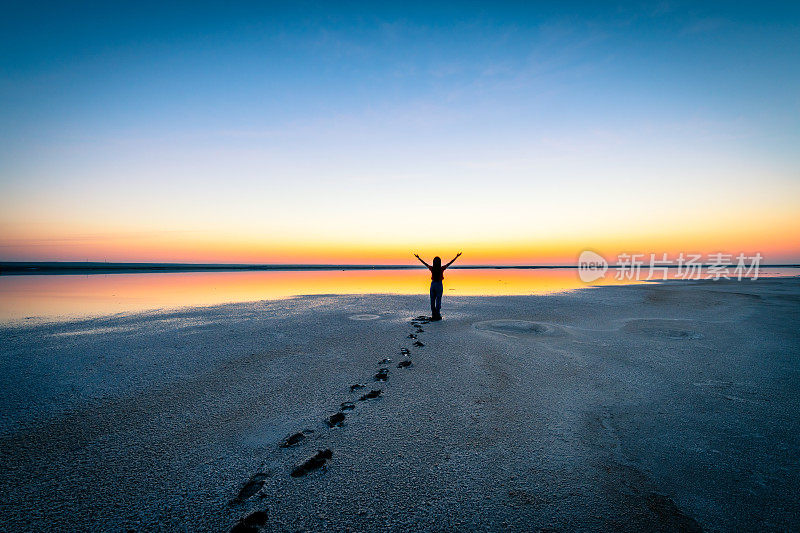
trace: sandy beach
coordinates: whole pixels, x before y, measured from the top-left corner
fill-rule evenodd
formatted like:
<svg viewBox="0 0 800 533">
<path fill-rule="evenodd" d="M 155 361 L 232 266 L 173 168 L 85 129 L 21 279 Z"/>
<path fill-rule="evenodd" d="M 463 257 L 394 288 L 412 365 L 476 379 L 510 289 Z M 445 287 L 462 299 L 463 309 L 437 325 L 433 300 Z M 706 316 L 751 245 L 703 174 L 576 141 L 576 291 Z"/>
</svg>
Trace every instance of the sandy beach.
<svg viewBox="0 0 800 533">
<path fill-rule="evenodd" d="M 207 531 L 240 530 L 287 531 L 475 531 L 799 530 L 800 508 L 795 494 L 800 483 L 800 360 L 800 278 L 735 282 L 684 282 L 593 288 L 550 296 L 445 297 L 442 323 L 412 320 L 426 311 L 427 296 L 319 296 L 112 317 L 77 322 L 8 326 L 0 328 L 0 484 L 3 530 Z M 375 379 L 381 368 L 388 369 L 386 382 Z M 358 400 L 379 389 L 379 397 Z"/>
</svg>

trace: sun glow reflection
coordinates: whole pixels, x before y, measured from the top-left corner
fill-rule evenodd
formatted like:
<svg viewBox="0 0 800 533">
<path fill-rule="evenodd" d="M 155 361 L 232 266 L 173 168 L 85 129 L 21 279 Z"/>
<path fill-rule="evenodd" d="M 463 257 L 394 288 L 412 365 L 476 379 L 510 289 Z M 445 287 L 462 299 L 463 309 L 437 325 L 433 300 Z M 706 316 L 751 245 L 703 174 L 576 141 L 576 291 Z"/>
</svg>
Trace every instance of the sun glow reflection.
<svg viewBox="0 0 800 533">
<path fill-rule="evenodd" d="M 305 295 L 334 294 L 398 294 L 419 295 L 421 311 L 426 308 L 429 279 L 428 273 L 422 269 L 408 270 L 269 271 L 67 275 L 34 275 L 0 276 L 0 321 L 6 322 L 32 318 L 49 320 L 81 318 L 119 313 L 133 313 L 151 310 L 215 305 L 229 303 L 280 299 Z M 591 286 L 579 280 L 577 269 L 449 269 L 445 277 L 445 296 L 490 296 L 547 294 L 584 288 Z M 592 285 L 634 283 L 630 281 L 617 281 L 611 273 Z M 768 269 L 761 275 L 770 275 Z"/>
<path fill-rule="evenodd" d="M 94 316 L 123 312 L 127 313 L 162 308 L 206 306 L 235 302 L 281 299 L 295 296 L 319 294 L 419 294 L 424 308 L 429 282 L 428 273 L 422 269 L 409 270 L 287 271 L 207 272 L 176 273 L 10 276 L 0 277 L 0 320 L 10 320 L 28 317 L 61 317 Z M 530 270 L 486 269 L 476 270 L 449 269 L 446 274 L 445 285 L 446 294 L 456 296 L 543 294 L 586 287 L 578 278 L 576 269 Z"/>
</svg>

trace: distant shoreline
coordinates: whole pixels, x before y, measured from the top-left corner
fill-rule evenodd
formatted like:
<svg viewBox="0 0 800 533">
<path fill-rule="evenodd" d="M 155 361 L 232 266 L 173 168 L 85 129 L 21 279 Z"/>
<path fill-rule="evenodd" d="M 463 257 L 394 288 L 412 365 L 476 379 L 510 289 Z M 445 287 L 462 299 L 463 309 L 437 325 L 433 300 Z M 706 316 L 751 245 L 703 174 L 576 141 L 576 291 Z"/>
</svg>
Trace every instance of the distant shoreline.
<svg viewBox="0 0 800 533">
<path fill-rule="evenodd" d="M 0 275 L 61 274 L 102 274 L 125 273 L 186 272 L 240 271 L 297 271 L 404 270 L 423 269 L 423 266 L 413 265 L 369 265 L 347 264 L 343 265 L 327 264 L 205 264 L 183 263 L 117 263 L 95 262 L 0 262 Z M 449 268 L 456 269 L 578 269 L 577 265 L 455 265 Z M 767 264 L 759 268 L 800 268 L 800 264 Z M 669 265 L 668 268 L 674 268 L 678 265 Z M 609 265 L 609 268 L 616 268 L 616 265 Z"/>
<path fill-rule="evenodd" d="M 404 270 L 425 269 L 420 265 L 397 265 L 321 264 L 203 264 L 181 263 L 116 263 L 94 262 L 0 262 L 0 274 L 25 274 L 130 273 L 169 272 L 251 271 L 322 271 L 345 270 Z M 483 265 L 463 266 L 449 267 L 461 269 L 552 269 L 577 268 L 573 265 Z"/>
</svg>

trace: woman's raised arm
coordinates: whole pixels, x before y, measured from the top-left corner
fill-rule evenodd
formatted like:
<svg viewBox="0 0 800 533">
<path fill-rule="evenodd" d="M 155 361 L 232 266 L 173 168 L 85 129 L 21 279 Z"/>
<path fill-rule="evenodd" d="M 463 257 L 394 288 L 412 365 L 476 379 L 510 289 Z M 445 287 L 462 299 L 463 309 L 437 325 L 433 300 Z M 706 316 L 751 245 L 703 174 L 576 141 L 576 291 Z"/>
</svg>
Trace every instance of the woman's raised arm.
<svg viewBox="0 0 800 533">
<path fill-rule="evenodd" d="M 457 258 L 461 255 L 462 255 L 462 252 L 459 252 L 452 260 L 442 267 L 445 269 L 450 266 L 453 262 L 455 262 Z"/>
<path fill-rule="evenodd" d="M 431 266 L 421 259 L 418 254 L 415 253 L 414 256 L 423 264 L 428 268 L 431 269 Z"/>
</svg>

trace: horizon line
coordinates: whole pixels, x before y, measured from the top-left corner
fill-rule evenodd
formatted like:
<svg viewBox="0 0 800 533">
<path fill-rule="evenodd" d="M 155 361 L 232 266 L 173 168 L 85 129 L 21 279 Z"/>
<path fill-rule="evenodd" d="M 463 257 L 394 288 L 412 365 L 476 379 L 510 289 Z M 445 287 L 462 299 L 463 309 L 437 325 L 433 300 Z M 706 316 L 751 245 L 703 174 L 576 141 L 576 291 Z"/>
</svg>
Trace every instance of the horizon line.
<svg viewBox="0 0 800 533">
<path fill-rule="evenodd" d="M 367 264 L 263 263 L 221 263 L 137 262 L 59 261 L 0 261 L 0 274 L 16 274 L 95 273 L 135 273 L 160 272 L 221 271 L 288 271 L 311 270 L 399 270 L 424 269 L 424 265 L 404 264 L 375 265 Z M 486 264 L 482 265 L 454 265 L 448 268 L 455 269 L 579 269 L 579 264 L 561 265 L 545 265 L 539 264 L 521 265 Z M 800 268 L 800 264 L 760 264 L 758 268 Z M 617 264 L 608 264 L 609 269 L 621 267 Z M 676 268 L 680 265 L 662 265 L 668 268 Z M 703 268 L 712 265 L 704 263 L 697 265 Z M 732 263 L 723 266 L 736 266 Z"/>
</svg>

